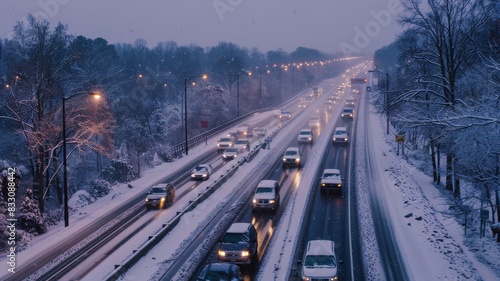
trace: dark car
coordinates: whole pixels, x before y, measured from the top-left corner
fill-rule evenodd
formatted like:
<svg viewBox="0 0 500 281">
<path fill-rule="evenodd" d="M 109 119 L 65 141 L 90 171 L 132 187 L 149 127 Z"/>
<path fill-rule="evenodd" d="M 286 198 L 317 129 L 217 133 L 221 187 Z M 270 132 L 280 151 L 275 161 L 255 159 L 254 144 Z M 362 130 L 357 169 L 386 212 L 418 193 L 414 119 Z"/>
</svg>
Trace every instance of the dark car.
<svg viewBox="0 0 500 281">
<path fill-rule="evenodd" d="M 196 280 L 199 281 L 211 281 L 215 280 L 220 281 L 218 280 L 231 281 L 238 281 L 243 280 L 239 267 L 237 265 L 229 263 L 213 263 L 206 265 L 202 271 L 199 275 Z"/>
<path fill-rule="evenodd" d="M 254 227 L 251 223 L 233 223 L 223 236 L 219 241 L 218 252 L 218 262 L 226 262 L 238 264 L 251 264 L 257 256 L 257 233 Z"/>
<path fill-rule="evenodd" d="M 158 184 L 151 188 L 148 193 L 145 201 L 147 209 L 156 208 L 162 209 L 173 204 L 175 199 L 175 187 L 170 183 L 165 184 Z"/>
</svg>

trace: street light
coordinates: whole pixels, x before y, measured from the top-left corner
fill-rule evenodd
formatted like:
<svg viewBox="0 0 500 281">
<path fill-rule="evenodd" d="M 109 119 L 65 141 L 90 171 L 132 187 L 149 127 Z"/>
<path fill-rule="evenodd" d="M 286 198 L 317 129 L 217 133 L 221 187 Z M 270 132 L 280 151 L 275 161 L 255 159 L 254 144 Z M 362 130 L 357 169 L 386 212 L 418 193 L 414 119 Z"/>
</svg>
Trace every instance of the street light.
<svg viewBox="0 0 500 281">
<path fill-rule="evenodd" d="M 270 72 L 270 70 L 267 70 L 263 71 L 259 71 L 259 106 L 261 105 L 262 95 L 262 74 L 264 73 L 269 74 Z"/>
<path fill-rule="evenodd" d="M 207 79 L 207 75 L 197 75 L 189 78 L 185 78 L 184 81 L 184 122 L 185 142 L 185 152 L 187 156 L 188 154 L 188 139 L 187 120 L 187 83 L 191 80 L 197 78 Z"/>
<path fill-rule="evenodd" d="M 69 96 L 62 96 L 62 102 L 63 136 L 63 181 L 64 203 L 64 215 L 65 227 L 69 226 L 69 219 L 68 196 L 68 192 L 67 171 L 67 166 L 66 135 L 66 108 L 65 104 L 67 100 L 76 96 L 82 95 L 84 94 L 93 96 L 96 99 L 100 99 L 101 94 L 97 92 L 79 92 Z"/>
<path fill-rule="evenodd" d="M 239 104 L 239 77 L 243 75 L 250 76 L 253 74 L 250 72 L 244 71 L 246 72 L 243 72 L 239 74 L 237 74 L 237 117 L 241 116 L 240 115 Z"/>
<path fill-rule="evenodd" d="M 386 83 L 384 99 L 384 105 L 386 113 L 386 134 L 389 135 L 389 106 L 388 101 L 389 81 L 389 77 L 387 72 L 379 71 L 381 70 L 378 69 L 374 70 L 369 70 L 369 73 L 379 72 L 379 77 L 378 82 L 380 85 L 380 74 L 385 74 L 386 78 Z"/>
</svg>

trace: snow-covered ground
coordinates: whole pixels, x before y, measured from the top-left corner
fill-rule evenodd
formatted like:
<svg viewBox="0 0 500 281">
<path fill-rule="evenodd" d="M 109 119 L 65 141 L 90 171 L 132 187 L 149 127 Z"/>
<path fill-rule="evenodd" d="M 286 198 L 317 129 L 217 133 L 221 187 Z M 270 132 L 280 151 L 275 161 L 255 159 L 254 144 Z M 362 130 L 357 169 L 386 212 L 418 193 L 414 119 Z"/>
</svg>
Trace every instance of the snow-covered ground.
<svg viewBox="0 0 500 281">
<path fill-rule="evenodd" d="M 434 185 L 431 178 L 408 163 L 404 157 L 395 155 L 395 144 L 391 135 L 385 137 L 381 117 L 371 111 L 370 122 L 371 136 L 382 178 L 389 184 L 383 194 L 387 203 L 391 205 L 391 219 L 404 255 L 408 257 L 407 264 L 410 268 L 412 280 L 500 280 L 500 244 L 495 242 L 488 230 L 485 238 L 479 238 L 477 232 L 468 231 L 468 236 L 464 237 L 463 227 L 455 220 L 442 215 L 439 211 L 447 209 L 446 193 L 441 188 Z M 17 267 L 21 267 L 31 257 L 35 256 L 72 235 L 108 211 L 165 178 L 170 173 L 193 160 L 207 149 L 205 144 L 191 150 L 189 156 L 177 160 L 173 163 L 166 163 L 145 172 L 143 177 L 130 183 L 135 188 L 129 189 L 126 184 L 115 187 L 112 193 L 92 204 L 81 208 L 77 213 L 71 215 L 69 227 L 65 228 L 63 223 L 49 229 L 47 233 L 32 240 L 27 250 L 17 254 Z M 276 276 L 280 280 L 289 273 L 292 262 L 292 241 L 297 235 L 289 210 L 297 207 L 306 199 L 296 192 L 292 197 L 273 236 L 272 242 L 259 275 L 259 280 L 269 280 L 269 276 Z M 187 233 L 198 227 L 200 214 L 209 214 L 217 208 L 221 200 L 230 195 L 222 190 L 191 214 L 183 219 L 182 226 L 168 236 L 172 250 L 169 257 L 152 256 L 142 261 L 138 268 L 145 266 L 149 272 L 154 273 L 170 258 L 175 258 L 175 250 L 189 242 Z M 370 280 L 384 280 L 377 248 L 370 239 L 370 220 L 364 217 L 361 223 L 363 233 L 366 237 L 364 246 L 365 268 Z M 263 161 L 289 137 L 289 129 L 285 128 L 273 140 L 270 151 L 263 152 L 253 161 L 242 166 L 240 172 L 244 175 L 246 169 L 255 169 L 254 165 Z M 307 165 L 302 170 L 301 180 L 305 183 L 313 177 L 316 169 L 313 163 L 320 161 L 313 155 L 321 155 L 322 147 L 321 143 L 328 142 L 328 137 L 317 141 Z M 366 178 L 357 167 L 356 185 L 361 191 L 363 183 L 367 186 Z M 360 198 L 358 202 L 360 210 L 358 214 L 370 209 L 366 198 Z M 140 280 L 133 268 L 123 280 Z M 98 269 L 99 274 L 92 277 L 98 279 L 114 269 Z M 178 201 L 168 212 L 174 213 L 185 205 Z M 109 261 L 109 264 L 120 264 L 124 258 L 123 254 L 119 259 Z M 208 140 L 208 148 L 215 147 L 215 140 Z M 325 129 L 330 130 L 335 122 L 329 122 Z M 265 114 L 260 114 L 256 119 L 270 117 Z M 3 256 L 0 261 L 5 265 L 7 257 Z M 233 180 L 243 180 L 244 176 L 238 176 Z M 355 157 L 365 157 L 357 153 Z M 479 228 L 479 224 L 471 227 Z"/>
</svg>

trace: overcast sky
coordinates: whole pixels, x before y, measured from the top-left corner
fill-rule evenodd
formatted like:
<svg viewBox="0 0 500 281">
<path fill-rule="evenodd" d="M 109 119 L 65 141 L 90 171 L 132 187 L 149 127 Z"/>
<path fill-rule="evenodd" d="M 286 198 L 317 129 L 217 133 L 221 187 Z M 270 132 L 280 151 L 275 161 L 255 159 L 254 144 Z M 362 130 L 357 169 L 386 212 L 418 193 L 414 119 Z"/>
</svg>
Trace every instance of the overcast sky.
<svg viewBox="0 0 500 281">
<path fill-rule="evenodd" d="M 0 3 L 0 38 L 8 38 L 16 22 L 24 20 L 28 13 L 47 18 L 53 26 L 58 22 L 68 25 L 70 34 L 92 38 L 102 37 L 110 43 L 132 43 L 139 38 L 145 39 L 150 47 L 154 47 L 160 41 L 175 41 L 180 45 L 195 44 L 205 47 L 215 46 L 220 41 L 232 42 L 242 47 L 250 48 L 255 47 L 264 52 L 281 48 L 290 53 L 298 47 L 314 48 L 324 52 L 359 51 L 368 54 L 392 42 L 401 29 L 397 21 L 397 9 L 400 4 L 398 0 L 143 0 L 11 0 Z"/>
</svg>

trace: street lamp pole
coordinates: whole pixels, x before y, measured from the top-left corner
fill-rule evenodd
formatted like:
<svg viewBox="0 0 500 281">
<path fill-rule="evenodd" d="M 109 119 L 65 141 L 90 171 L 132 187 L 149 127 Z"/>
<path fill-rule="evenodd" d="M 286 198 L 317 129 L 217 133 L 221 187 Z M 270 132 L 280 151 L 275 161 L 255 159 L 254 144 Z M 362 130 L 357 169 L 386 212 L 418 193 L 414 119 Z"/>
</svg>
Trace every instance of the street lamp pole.
<svg viewBox="0 0 500 281">
<path fill-rule="evenodd" d="M 205 79 L 208 77 L 205 75 L 197 75 L 189 78 L 185 78 L 184 81 L 184 124 L 185 144 L 185 154 L 188 155 L 188 137 L 187 118 L 187 83 L 191 80 L 197 78 L 201 78 Z"/>
<path fill-rule="evenodd" d="M 68 191 L 67 168 L 67 151 L 66 147 L 67 143 L 66 138 L 66 108 L 65 104 L 67 100 L 76 96 L 84 94 L 91 95 L 97 99 L 101 96 L 99 93 L 91 92 L 80 92 L 67 97 L 65 96 L 62 97 L 62 109 L 63 129 L 62 127 L 63 133 L 63 183 L 64 203 L 63 201 L 64 207 L 64 215 L 65 227 L 69 226 L 69 213 L 68 198 L 69 196 Z"/>
<path fill-rule="evenodd" d="M 245 75 L 249 76 L 253 73 L 249 72 L 245 71 L 245 72 L 238 74 L 237 75 L 237 117 L 241 116 L 240 115 L 239 96 L 239 77 L 243 75 Z"/>
</svg>

